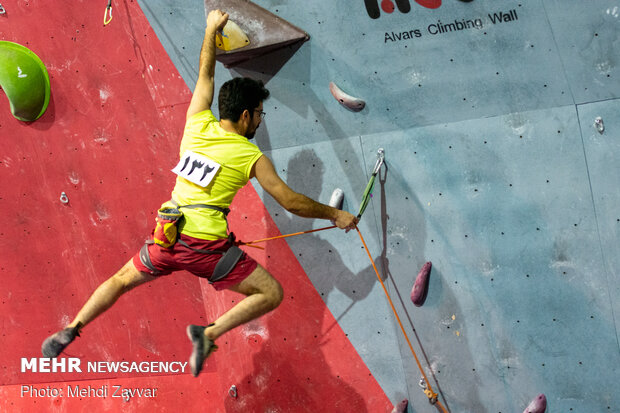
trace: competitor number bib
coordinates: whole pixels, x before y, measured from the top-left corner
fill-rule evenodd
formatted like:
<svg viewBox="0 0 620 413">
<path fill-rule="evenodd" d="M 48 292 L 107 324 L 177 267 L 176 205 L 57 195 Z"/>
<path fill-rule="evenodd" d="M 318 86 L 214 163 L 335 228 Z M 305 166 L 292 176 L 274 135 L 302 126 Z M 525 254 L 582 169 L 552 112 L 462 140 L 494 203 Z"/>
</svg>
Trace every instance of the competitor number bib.
<svg viewBox="0 0 620 413">
<path fill-rule="evenodd" d="M 215 176 L 221 165 L 206 157 L 188 150 L 184 153 L 179 162 L 172 171 L 179 176 L 189 181 L 202 187 L 207 187 Z"/>
</svg>

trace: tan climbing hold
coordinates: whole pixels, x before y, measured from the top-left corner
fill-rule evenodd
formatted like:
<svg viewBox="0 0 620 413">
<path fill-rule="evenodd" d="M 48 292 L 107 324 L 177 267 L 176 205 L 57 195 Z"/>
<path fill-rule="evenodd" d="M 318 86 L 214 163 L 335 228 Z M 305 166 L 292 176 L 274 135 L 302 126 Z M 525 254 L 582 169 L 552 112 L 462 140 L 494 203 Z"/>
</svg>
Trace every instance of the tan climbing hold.
<svg viewBox="0 0 620 413">
<path fill-rule="evenodd" d="M 250 45 L 250 40 L 244 31 L 232 20 L 228 20 L 228 21 L 221 33 L 217 33 L 216 38 L 216 44 L 217 48 L 226 51 L 236 50 Z"/>
</svg>

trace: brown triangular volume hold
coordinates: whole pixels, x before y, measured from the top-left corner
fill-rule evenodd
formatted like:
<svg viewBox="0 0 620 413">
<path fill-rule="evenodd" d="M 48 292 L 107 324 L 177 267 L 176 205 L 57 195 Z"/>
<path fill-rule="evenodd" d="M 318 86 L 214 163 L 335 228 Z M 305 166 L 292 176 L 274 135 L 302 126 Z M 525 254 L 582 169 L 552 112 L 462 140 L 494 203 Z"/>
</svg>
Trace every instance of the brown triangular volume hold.
<svg viewBox="0 0 620 413">
<path fill-rule="evenodd" d="M 248 46 L 228 51 L 216 49 L 216 59 L 228 67 L 234 66 L 244 61 L 258 57 L 270 52 L 298 42 L 306 42 L 310 37 L 306 32 L 250 1 L 244 0 L 205 0 L 205 10 L 207 14 L 212 10 L 219 9 L 229 14 L 229 19 L 236 23 L 247 36 L 250 44 Z"/>
</svg>

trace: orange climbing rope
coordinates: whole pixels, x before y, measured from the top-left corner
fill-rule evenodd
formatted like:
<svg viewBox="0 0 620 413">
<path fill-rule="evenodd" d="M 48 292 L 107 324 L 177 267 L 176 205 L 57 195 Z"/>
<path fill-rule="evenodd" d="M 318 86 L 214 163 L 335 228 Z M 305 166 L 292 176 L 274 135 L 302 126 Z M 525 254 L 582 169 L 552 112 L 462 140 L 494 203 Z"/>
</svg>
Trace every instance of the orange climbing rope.
<svg viewBox="0 0 620 413">
<path fill-rule="evenodd" d="M 362 242 L 370 260 L 374 270 L 388 300 L 392 310 L 397 320 L 403 334 L 415 359 L 419 369 L 422 374 L 426 387 L 423 391 L 428 398 L 430 403 L 439 407 L 444 413 L 449 413 L 443 405 L 438 399 L 438 394 L 433 391 L 432 387 L 407 334 L 400 319 L 386 287 L 381 278 L 374 261 L 370 253 L 367 245 L 358 227 L 356 225 L 356 229 Z M 252 244 L 283 238 L 289 237 L 336 228 L 336 225 L 327 227 L 311 230 L 283 235 L 246 242 L 238 241 L 237 245 L 246 245 L 251 247 L 262 248 Z"/>
<path fill-rule="evenodd" d="M 393 312 L 403 333 L 420 371 L 421 372 L 427 387 L 424 391 L 425 395 L 428 397 L 430 404 L 436 404 L 443 412 L 447 413 L 446 408 L 438 400 L 438 395 L 434 392 L 415 351 L 410 341 L 396 310 L 388 292 L 382 280 L 363 237 L 356 225 L 356 229 L 367 253 L 370 260 L 381 285 L 389 302 Z"/>
<path fill-rule="evenodd" d="M 424 393 L 428 398 L 430 403 L 441 409 L 445 413 L 449 412 L 438 399 L 438 394 L 434 392 L 414 349 L 400 319 L 388 292 L 378 271 L 363 237 L 357 225 L 356 229 L 367 253 L 372 265 L 400 327 L 403 334 L 416 361 L 418 367 L 421 373 L 425 383 Z M 377 153 L 377 160 L 372 175 L 364 193 L 363 198 L 358 215 L 358 219 L 360 219 L 369 202 L 374 185 L 375 178 L 384 162 L 384 151 L 381 147 Z M 284 235 L 268 238 L 247 242 L 237 242 L 237 245 L 245 245 L 257 248 L 263 248 L 251 244 L 282 238 L 305 234 L 329 229 L 336 228 L 335 224 L 334 226 Z"/>
<path fill-rule="evenodd" d="M 253 244 L 283 238 L 294 236 L 311 233 L 330 229 L 337 228 L 334 224 L 333 226 L 325 227 L 317 229 L 300 232 L 283 235 L 262 239 L 246 242 L 239 241 L 236 245 L 245 245 L 257 248 L 262 248 L 251 244 Z"/>
</svg>

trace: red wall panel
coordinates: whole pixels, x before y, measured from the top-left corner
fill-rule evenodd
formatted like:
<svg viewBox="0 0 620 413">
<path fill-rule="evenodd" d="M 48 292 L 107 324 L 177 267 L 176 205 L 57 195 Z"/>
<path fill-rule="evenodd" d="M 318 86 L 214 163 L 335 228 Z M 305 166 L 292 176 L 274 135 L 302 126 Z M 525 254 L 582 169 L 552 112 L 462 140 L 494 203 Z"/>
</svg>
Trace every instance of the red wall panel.
<svg viewBox="0 0 620 413">
<path fill-rule="evenodd" d="M 335 321 L 285 242 L 271 242 L 265 251 L 249 251 L 283 283 L 287 297 L 278 310 L 219 339 L 220 350 L 208 361 L 204 373 L 196 380 L 189 373 L 177 375 L 86 373 L 21 373 L 20 358 L 39 357 L 42 339 L 68 323 L 93 290 L 135 254 L 150 231 L 158 205 L 169 196 L 174 180 L 170 170 L 176 158 L 186 109 L 191 94 L 163 49 L 135 1 L 118 2 L 111 25 L 102 26 L 103 3 L 88 1 L 35 1 L 2 2 L 7 11 L 0 26 L 0 38 L 25 45 L 38 54 L 50 71 L 52 98 L 47 112 L 37 121 L 28 125 L 12 118 L 6 98 L 0 95 L 0 209 L 3 215 L 0 231 L 0 304 L 2 344 L 0 359 L 0 411 L 163 411 L 326 411 L 389 411 L 390 403 L 340 328 L 332 328 L 327 336 L 322 335 Z M 191 350 L 184 329 L 188 323 L 205 324 L 240 299 L 232 293 L 215 293 L 206 283 L 182 272 L 141 287 L 121 298 L 114 307 L 88 327 L 65 354 L 84 361 L 186 361 Z M 110 398 L 38 398 L 20 397 L 21 384 L 43 387 L 52 383 L 61 387 L 73 382 L 92 386 L 116 383 L 136 387 L 158 387 L 159 396 L 125 402 Z M 279 232 L 255 191 L 248 185 L 233 206 L 231 225 L 245 240 Z M 238 398 L 228 397 L 228 390 L 233 383 L 238 389 Z M 60 203 L 61 191 L 67 193 L 69 204 Z"/>
</svg>

